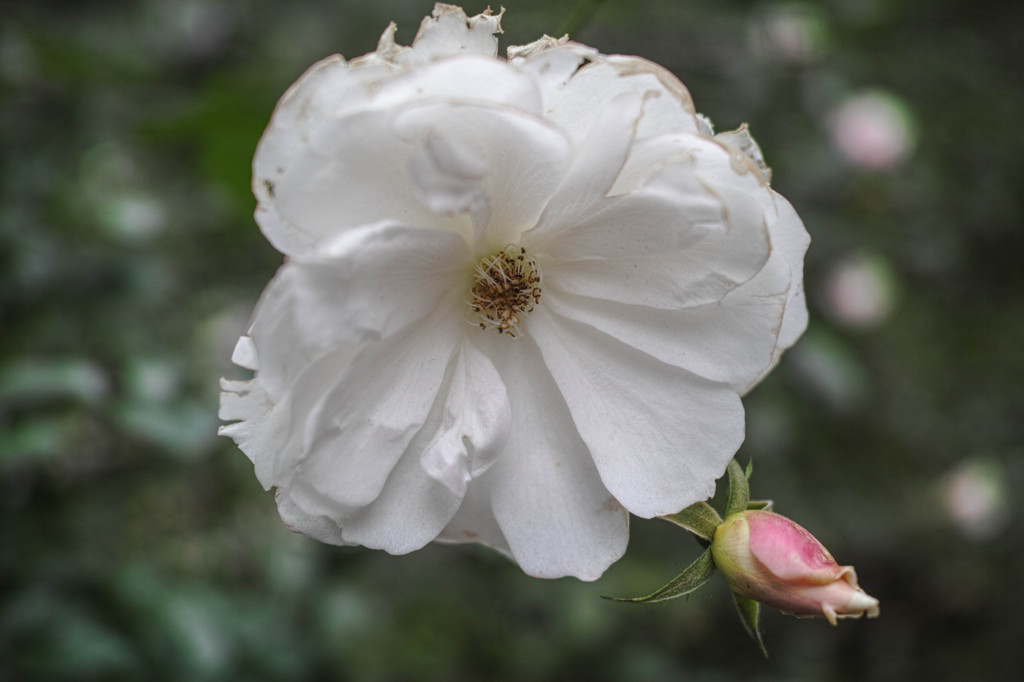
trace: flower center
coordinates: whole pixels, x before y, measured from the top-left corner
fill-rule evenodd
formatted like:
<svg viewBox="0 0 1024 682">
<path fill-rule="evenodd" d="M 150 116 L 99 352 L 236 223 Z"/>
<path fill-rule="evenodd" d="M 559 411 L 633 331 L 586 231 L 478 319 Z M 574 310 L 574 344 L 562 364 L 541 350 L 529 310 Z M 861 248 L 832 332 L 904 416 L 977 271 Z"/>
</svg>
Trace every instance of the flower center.
<svg viewBox="0 0 1024 682">
<path fill-rule="evenodd" d="M 523 248 L 510 244 L 500 251 L 480 260 L 474 271 L 474 284 L 471 290 L 471 300 L 466 301 L 477 318 L 472 322 L 484 330 L 494 328 L 500 333 L 515 338 L 519 332 L 518 325 L 522 315 L 533 311 L 541 296 L 541 275 L 534 258 L 530 257 Z"/>
</svg>

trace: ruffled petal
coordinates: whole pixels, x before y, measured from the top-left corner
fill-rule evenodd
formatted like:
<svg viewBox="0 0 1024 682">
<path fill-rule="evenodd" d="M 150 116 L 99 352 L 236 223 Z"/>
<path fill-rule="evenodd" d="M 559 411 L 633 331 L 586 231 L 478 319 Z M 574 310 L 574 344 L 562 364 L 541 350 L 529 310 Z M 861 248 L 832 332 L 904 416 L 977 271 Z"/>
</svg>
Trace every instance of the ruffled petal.
<svg viewBox="0 0 1024 682">
<path fill-rule="evenodd" d="M 516 561 L 527 574 L 545 578 L 573 576 L 583 580 L 595 580 L 624 553 L 628 540 L 628 515 L 603 484 L 586 445 L 580 437 L 566 404 L 533 341 L 527 338 L 510 345 L 503 371 L 516 421 L 507 449 L 489 474 L 494 514 Z"/>
<path fill-rule="evenodd" d="M 521 69 L 532 70 L 532 63 L 539 59 L 552 64 L 554 57 L 549 51 L 564 51 L 569 53 L 556 63 L 563 66 L 575 59 L 578 65 L 583 64 L 562 81 L 553 77 L 540 80 L 544 101 L 545 117 L 569 132 L 577 143 L 582 142 L 599 114 L 610 101 L 627 92 L 643 95 L 652 91 L 656 96 L 645 104 L 644 114 L 637 127 L 637 136 L 641 138 L 674 131 L 697 132 L 698 128 L 695 109 L 689 93 L 683 84 L 665 68 L 641 58 L 625 56 L 584 55 L 574 43 L 553 44 L 547 49 L 536 49 L 527 53 L 513 52 L 523 60 L 515 60 L 514 65 Z"/>
<path fill-rule="evenodd" d="M 461 54 L 471 54 L 493 57 L 497 54 L 497 39 L 495 34 L 501 33 L 500 20 L 504 10 L 493 16 L 489 8 L 479 15 L 468 18 L 461 7 L 436 2 L 432 15 L 423 19 L 411 47 L 402 46 L 395 42 L 396 24 L 392 21 L 379 39 L 376 51 L 352 61 L 360 63 L 380 61 L 405 67 L 422 67 L 431 61 Z"/>
<path fill-rule="evenodd" d="M 379 496 L 371 503 L 344 516 L 340 521 L 339 535 L 347 543 L 356 544 L 375 549 L 382 549 L 392 554 L 404 554 L 421 548 L 435 539 L 452 518 L 462 502 L 462 496 L 453 494 L 446 486 L 426 473 L 416 454 L 422 447 L 422 437 L 417 437 L 391 472 Z"/>
<path fill-rule="evenodd" d="M 456 287 L 467 288 L 472 266 L 467 245 L 462 236 L 442 230 L 413 227 L 385 222 L 354 229 L 340 236 L 313 254 L 292 259 L 286 267 L 293 286 L 294 316 L 298 332 L 307 347 L 326 348 L 339 343 L 361 343 L 386 337 L 434 312 L 442 300 Z"/>
<path fill-rule="evenodd" d="M 308 343 L 300 332 L 295 317 L 295 286 L 293 274 L 287 266 L 282 266 L 262 293 L 253 313 L 247 336 L 248 341 L 238 341 L 246 346 L 244 368 L 258 370 L 258 377 L 264 391 L 272 402 L 281 398 L 291 387 L 299 375 L 309 364 L 316 355 L 316 349 Z"/>
<path fill-rule="evenodd" d="M 449 365 L 439 399 L 439 407 L 436 424 L 432 426 L 433 437 L 420 456 L 421 465 L 428 474 L 443 484 L 459 498 L 464 497 L 467 484 L 490 468 L 504 448 L 509 436 L 512 419 L 508 396 L 502 380 L 490 359 L 478 350 L 464 337 Z"/>
<path fill-rule="evenodd" d="M 364 85 L 369 80 L 387 76 L 394 68 L 382 64 L 353 69 L 338 55 L 333 55 L 314 64 L 285 93 L 276 106 L 269 125 L 261 138 L 254 155 L 252 189 L 258 201 L 255 217 L 264 234 L 276 249 L 286 254 L 299 253 L 315 247 L 315 235 L 282 217 L 275 208 L 276 186 L 308 143 L 312 132 L 326 120 L 345 116 L 368 106 L 370 92 Z"/>
<path fill-rule="evenodd" d="M 430 174 L 415 174 L 418 192 L 429 191 L 428 178 L 453 196 L 467 196 L 470 200 L 467 209 L 476 210 L 476 196 L 485 197 L 489 210 L 490 219 L 486 234 L 477 246 L 484 251 L 500 247 L 517 239 L 521 231 L 534 224 L 564 173 L 570 158 L 570 143 L 563 133 L 541 119 L 517 110 L 444 102 L 410 107 L 404 110 L 396 121 L 396 130 L 402 139 L 427 148 L 427 155 L 434 157 Z"/>
<path fill-rule="evenodd" d="M 780 325 L 790 286 L 790 270 L 780 256 L 774 255 L 754 280 L 729 292 L 721 299 L 695 306 L 678 309 L 664 309 L 549 291 L 545 293 L 544 303 L 553 312 L 594 327 L 665 362 L 712 381 L 728 383 L 741 390 L 768 369 L 776 349 Z"/>
<path fill-rule="evenodd" d="M 318 404 L 336 388 L 338 377 L 343 376 L 360 350 L 360 346 L 338 345 L 317 357 L 305 366 L 283 396 L 270 405 L 267 413 L 250 417 L 236 427 L 260 428 L 259 450 L 249 453 L 254 462 L 256 477 L 266 489 L 286 483 L 301 460 L 311 417 L 315 415 Z M 253 383 L 262 385 L 262 375 L 258 373 Z M 233 435 L 241 448 L 243 442 Z"/>
<path fill-rule="evenodd" d="M 768 185 L 760 170 L 749 156 L 714 139 L 698 134 L 676 131 L 650 138 L 638 139 L 631 149 L 629 156 L 610 193 L 612 195 L 624 194 L 644 186 L 661 173 L 663 168 L 679 164 L 687 164 L 701 181 L 714 188 L 729 187 L 745 192 L 758 201 L 766 212 L 774 212 L 774 205 Z"/>
<path fill-rule="evenodd" d="M 410 552 L 434 540 L 450 521 L 460 506 L 468 482 L 485 472 L 503 449 L 508 436 L 510 413 L 503 385 L 490 361 L 464 339 L 449 362 L 444 382 L 436 395 L 429 415 L 388 474 L 379 493 L 372 502 L 360 507 L 349 504 L 325 504 L 321 490 L 312 495 L 314 502 L 310 503 L 309 484 L 300 473 L 294 482 L 278 492 L 279 510 L 293 528 L 333 544 L 357 544 L 398 554 Z M 370 452 L 375 458 L 382 452 Z M 342 475 L 332 470 L 328 475 Z"/>
<path fill-rule="evenodd" d="M 349 229 L 390 220 L 404 224 L 439 228 L 468 233 L 470 221 L 459 216 L 443 216 L 435 213 L 419 199 L 408 171 L 414 148 L 395 134 L 393 123 L 396 112 L 364 111 L 344 118 L 325 121 L 311 133 L 309 143 L 299 149 L 272 189 L 274 206 L 281 220 L 301 230 L 314 245 L 323 245 Z M 303 252 L 287 252 L 294 256 Z"/>
<path fill-rule="evenodd" d="M 398 554 L 415 550 L 435 539 L 452 519 L 466 494 L 467 486 L 487 470 L 503 450 L 508 437 L 511 415 L 504 386 L 489 359 L 464 338 L 449 363 L 444 382 L 425 425 L 413 439 L 375 501 L 340 520 L 344 540 Z"/>
<path fill-rule="evenodd" d="M 541 306 L 529 318 L 528 333 L 534 338 L 565 400 L 580 434 L 590 450 L 605 486 L 628 511 L 646 518 L 678 512 L 690 504 L 711 497 L 716 481 L 742 442 L 744 434 L 743 407 L 735 390 L 726 384 L 708 381 L 628 346 L 588 326 L 553 315 Z"/>
<path fill-rule="evenodd" d="M 263 458 L 269 453 L 282 450 L 288 437 L 288 409 L 275 411 L 275 402 L 269 398 L 264 387 L 258 380 L 238 381 L 221 378 L 220 383 L 220 392 L 218 418 L 231 423 L 221 425 L 218 429 L 218 434 L 232 438 L 253 463 Z"/>
<path fill-rule="evenodd" d="M 441 542 L 457 544 L 468 543 L 478 543 L 494 549 L 511 558 L 511 549 L 496 520 L 492 506 L 492 475 L 486 474 L 478 479 L 473 480 L 468 487 L 465 498 L 454 516 L 436 540 Z"/>
<path fill-rule="evenodd" d="M 503 62 L 492 58 L 466 54 L 451 57 L 410 70 L 403 71 L 374 83 L 367 106 L 382 111 L 418 102 L 437 101 L 483 104 L 501 107 L 509 107 L 540 116 L 543 111 L 540 89 L 534 79 Z"/>
<path fill-rule="evenodd" d="M 294 503 L 287 491 L 278 488 L 275 495 L 278 511 L 285 525 L 292 531 L 306 535 L 318 541 L 334 545 L 345 546 L 354 544 L 344 540 L 341 529 L 334 521 L 325 516 L 314 516 L 307 514 Z"/>
<path fill-rule="evenodd" d="M 773 191 L 773 197 L 778 211 L 777 218 L 770 227 L 773 249 L 784 258 L 790 269 L 792 284 L 787 301 L 785 315 L 779 335 L 779 348 L 784 349 L 793 345 L 807 327 L 808 319 L 803 283 L 803 271 L 804 257 L 810 243 L 810 237 L 792 205 L 782 196 Z"/>
<path fill-rule="evenodd" d="M 767 228 L 760 205 L 744 193 L 725 186 L 713 189 L 695 181 L 692 173 L 684 166 L 670 166 L 659 177 L 658 181 L 628 195 L 608 200 L 608 209 L 538 248 L 561 257 L 550 263 L 544 260 L 545 291 L 553 290 L 657 308 L 680 309 L 715 302 L 756 274 L 768 258 L 770 248 Z"/>
<path fill-rule="evenodd" d="M 366 347 L 340 375 L 334 375 L 335 386 L 317 404 L 307 419 L 303 447 L 304 457 L 287 472 L 287 486 L 292 499 L 307 514 L 338 518 L 375 500 L 397 462 L 426 421 L 439 390 L 451 355 L 463 330 L 459 313 L 429 316 L 423 323 L 409 326 L 399 333 Z"/>
<path fill-rule="evenodd" d="M 567 36 L 557 39 L 546 35 L 530 44 L 519 46 L 508 46 L 507 53 L 509 63 L 521 72 L 528 74 L 540 84 L 542 91 L 549 100 L 552 93 L 563 87 L 570 77 L 584 64 L 601 58 L 599 51 L 591 47 L 570 41 Z"/>
<path fill-rule="evenodd" d="M 493 57 L 497 54 L 498 43 L 496 34 L 502 33 L 500 22 L 504 9 L 494 16 L 489 8 L 479 15 L 468 17 L 461 7 L 442 3 L 436 3 L 431 16 L 423 19 L 412 45 L 412 51 L 418 60 L 432 60 L 463 53 L 470 53 Z"/>
<path fill-rule="evenodd" d="M 736 130 L 723 132 L 713 136 L 715 140 L 738 151 L 748 157 L 758 169 L 766 183 L 771 183 L 771 171 L 764 159 L 759 146 L 750 134 L 748 126 L 744 123 Z"/>
<path fill-rule="evenodd" d="M 537 223 L 525 237 L 531 241 L 542 242 L 578 223 L 585 220 L 603 208 L 605 199 L 624 163 L 633 138 L 637 121 L 640 116 L 645 94 L 627 92 L 607 103 L 592 125 L 585 140 L 577 148 L 570 167 L 558 188 L 547 204 Z"/>
</svg>

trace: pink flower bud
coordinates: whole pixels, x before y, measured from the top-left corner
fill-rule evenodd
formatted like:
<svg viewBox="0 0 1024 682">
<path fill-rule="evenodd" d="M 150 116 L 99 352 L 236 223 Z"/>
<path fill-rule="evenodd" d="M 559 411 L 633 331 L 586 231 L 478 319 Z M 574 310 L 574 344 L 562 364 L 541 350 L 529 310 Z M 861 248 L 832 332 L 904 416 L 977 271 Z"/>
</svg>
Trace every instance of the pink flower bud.
<svg viewBox="0 0 1024 682">
<path fill-rule="evenodd" d="M 835 626 L 837 618 L 858 618 L 866 612 L 869 619 L 879 616 L 879 602 L 865 593 L 858 585 L 853 566 L 840 566 L 822 544 L 802 527 L 782 515 L 765 511 L 745 511 L 728 516 L 716 530 L 712 545 L 712 553 L 716 566 L 723 573 L 734 592 L 744 597 L 776 607 L 786 613 L 799 617 L 824 617 Z"/>
</svg>

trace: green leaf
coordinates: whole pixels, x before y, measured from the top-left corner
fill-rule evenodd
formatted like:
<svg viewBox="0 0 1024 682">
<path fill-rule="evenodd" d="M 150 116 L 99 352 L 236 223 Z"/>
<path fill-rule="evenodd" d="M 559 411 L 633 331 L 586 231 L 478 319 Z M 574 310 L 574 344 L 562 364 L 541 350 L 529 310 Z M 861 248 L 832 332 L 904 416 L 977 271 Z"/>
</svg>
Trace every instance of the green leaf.
<svg viewBox="0 0 1024 682">
<path fill-rule="evenodd" d="M 753 471 L 753 465 L 752 458 L 750 458 L 747 465 L 745 469 L 745 477 L 749 480 L 752 475 Z"/>
<path fill-rule="evenodd" d="M 702 539 L 710 542 L 713 538 L 715 530 L 723 520 L 716 510 L 707 503 L 702 501 L 694 504 L 677 513 L 660 517 L 685 529 Z"/>
<path fill-rule="evenodd" d="M 727 470 L 729 481 L 729 489 L 726 507 L 726 517 L 746 510 L 749 500 L 749 488 L 746 477 L 742 469 L 736 460 L 734 459 L 730 461 Z"/>
<path fill-rule="evenodd" d="M 759 627 L 759 616 L 760 604 L 753 600 L 741 596 L 734 592 L 733 597 L 736 606 L 742 623 L 747 632 L 758 645 L 765 657 L 768 658 L 768 654 Z"/>
<path fill-rule="evenodd" d="M 715 568 L 711 553 L 709 548 L 683 571 L 665 585 L 654 592 L 644 597 L 632 598 L 603 597 L 608 600 L 637 603 L 653 603 L 681 597 L 694 591 L 700 587 L 710 579 L 714 572 Z"/>
</svg>

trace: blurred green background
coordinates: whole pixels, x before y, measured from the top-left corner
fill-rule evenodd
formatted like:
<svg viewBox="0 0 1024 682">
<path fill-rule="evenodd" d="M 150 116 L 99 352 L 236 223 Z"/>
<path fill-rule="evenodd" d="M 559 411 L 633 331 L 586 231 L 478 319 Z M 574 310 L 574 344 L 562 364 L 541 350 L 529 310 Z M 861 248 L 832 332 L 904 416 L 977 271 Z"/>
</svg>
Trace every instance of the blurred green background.
<svg viewBox="0 0 1024 682">
<path fill-rule="evenodd" d="M 864 586 L 883 603 L 880 620 L 827 623 L 764 614 L 769 661 L 745 637 L 720 578 L 692 597 L 662 606 L 616 605 L 598 596 L 645 594 L 700 553 L 686 534 L 660 521 L 635 521 L 630 552 L 597 583 L 534 580 L 483 548 L 432 547 L 405 557 L 322 546 L 287 531 L 234 443 L 216 437 L 217 377 L 236 376 L 227 359 L 258 295 L 281 261 L 254 226 L 249 182 L 251 154 L 279 95 L 314 61 L 334 52 L 353 57 L 370 51 L 390 19 L 406 44 L 432 4 L 421 1 L 124 0 L 8 2 L 0 7 L 0 681 L 29 680 L 1003 680 L 1024 679 L 1024 546 L 1018 490 L 1024 480 L 1024 287 L 1021 172 L 1024 72 L 1014 46 L 1024 22 L 1024 4 L 979 0 L 831 0 L 816 2 L 508 0 L 502 49 L 575 25 L 574 37 L 607 53 L 639 54 L 672 69 L 722 131 L 749 121 L 774 171 L 774 186 L 796 205 L 814 239 L 806 264 L 812 326 L 775 372 L 748 397 L 748 438 L 740 456 L 756 459 L 753 490 L 816 534 L 842 563 L 855 563 Z"/>
</svg>

